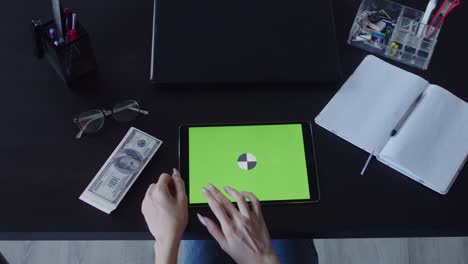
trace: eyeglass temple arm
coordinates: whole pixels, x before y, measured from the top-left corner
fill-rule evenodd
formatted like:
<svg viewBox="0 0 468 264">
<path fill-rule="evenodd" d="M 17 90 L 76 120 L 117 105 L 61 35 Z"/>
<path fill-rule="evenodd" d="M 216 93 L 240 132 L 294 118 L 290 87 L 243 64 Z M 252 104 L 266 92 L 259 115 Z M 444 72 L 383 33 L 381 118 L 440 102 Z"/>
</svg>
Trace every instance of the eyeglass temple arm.
<svg viewBox="0 0 468 264">
<path fill-rule="evenodd" d="M 75 138 L 78 139 L 80 139 L 81 138 L 84 131 L 83 129 L 79 129 L 81 130 L 76 134 Z"/>
<path fill-rule="evenodd" d="M 139 109 L 139 111 L 141 114 L 148 115 L 149 113 L 149 111 L 145 110 Z"/>
<path fill-rule="evenodd" d="M 115 113 L 116 113 L 126 110 L 130 110 L 141 113 L 141 114 L 148 115 L 149 113 L 148 111 L 144 110 L 138 108 L 125 106 L 126 107 L 117 108 L 112 111 Z"/>
</svg>

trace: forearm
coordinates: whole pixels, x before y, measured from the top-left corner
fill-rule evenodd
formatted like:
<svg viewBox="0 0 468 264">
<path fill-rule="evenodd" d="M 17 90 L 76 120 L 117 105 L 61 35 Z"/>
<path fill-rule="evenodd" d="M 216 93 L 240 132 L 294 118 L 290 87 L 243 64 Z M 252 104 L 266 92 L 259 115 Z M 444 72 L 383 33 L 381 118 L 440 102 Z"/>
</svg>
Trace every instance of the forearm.
<svg viewBox="0 0 468 264">
<path fill-rule="evenodd" d="M 155 263 L 158 264 L 177 264 L 177 260 L 180 243 L 180 239 L 174 239 L 174 240 L 159 243 L 157 242 L 156 241 L 154 246 L 155 252 Z"/>
</svg>

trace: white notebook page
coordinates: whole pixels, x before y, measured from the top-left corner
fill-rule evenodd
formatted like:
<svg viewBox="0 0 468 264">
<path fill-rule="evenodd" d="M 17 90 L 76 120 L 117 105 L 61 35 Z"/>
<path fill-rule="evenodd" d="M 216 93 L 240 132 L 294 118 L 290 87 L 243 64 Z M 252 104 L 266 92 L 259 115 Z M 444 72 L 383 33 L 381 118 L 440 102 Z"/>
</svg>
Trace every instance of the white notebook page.
<svg viewBox="0 0 468 264">
<path fill-rule="evenodd" d="M 379 159 L 410 177 L 441 193 L 446 193 L 455 179 L 468 154 L 468 104 L 441 87 L 431 84 L 424 93 L 421 100 L 395 137 L 391 138 L 380 154 Z"/>
<path fill-rule="evenodd" d="M 392 130 L 414 101 L 428 85 L 427 81 L 413 74 L 400 69 L 369 54 L 363 61 L 353 74 L 316 118 L 316 123 L 353 144 L 369 152 L 378 153 L 389 139 Z"/>
</svg>

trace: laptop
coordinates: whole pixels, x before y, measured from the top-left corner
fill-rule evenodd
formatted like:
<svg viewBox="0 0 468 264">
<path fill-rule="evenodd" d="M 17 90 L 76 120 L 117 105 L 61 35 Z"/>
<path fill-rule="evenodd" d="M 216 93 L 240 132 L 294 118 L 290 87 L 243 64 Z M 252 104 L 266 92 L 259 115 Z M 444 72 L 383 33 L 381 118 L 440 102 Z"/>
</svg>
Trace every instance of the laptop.
<svg viewBox="0 0 468 264">
<path fill-rule="evenodd" d="M 150 79 L 156 84 L 198 84 L 289 83 L 305 84 L 312 83 L 335 83 L 340 80 L 341 70 L 338 55 L 332 6 L 329 0 L 293 0 L 289 1 L 271 0 L 237 0 L 233 1 L 205 0 L 154 0 L 153 34 Z"/>
</svg>

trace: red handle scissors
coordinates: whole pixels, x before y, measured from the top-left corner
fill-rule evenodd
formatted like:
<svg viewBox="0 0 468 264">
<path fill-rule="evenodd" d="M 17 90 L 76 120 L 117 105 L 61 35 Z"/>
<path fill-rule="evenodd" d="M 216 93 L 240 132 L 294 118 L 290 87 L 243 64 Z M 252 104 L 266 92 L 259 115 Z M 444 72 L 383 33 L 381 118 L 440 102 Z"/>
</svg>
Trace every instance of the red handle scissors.
<svg viewBox="0 0 468 264">
<path fill-rule="evenodd" d="M 440 27 L 443 22 L 450 12 L 456 7 L 460 4 L 460 0 L 445 0 L 441 6 L 433 17 L 429 25 L 431 26 L 427 30 L 429 33 L 426 38 L 431 39 L 435 33 Z"/>
</svg>

